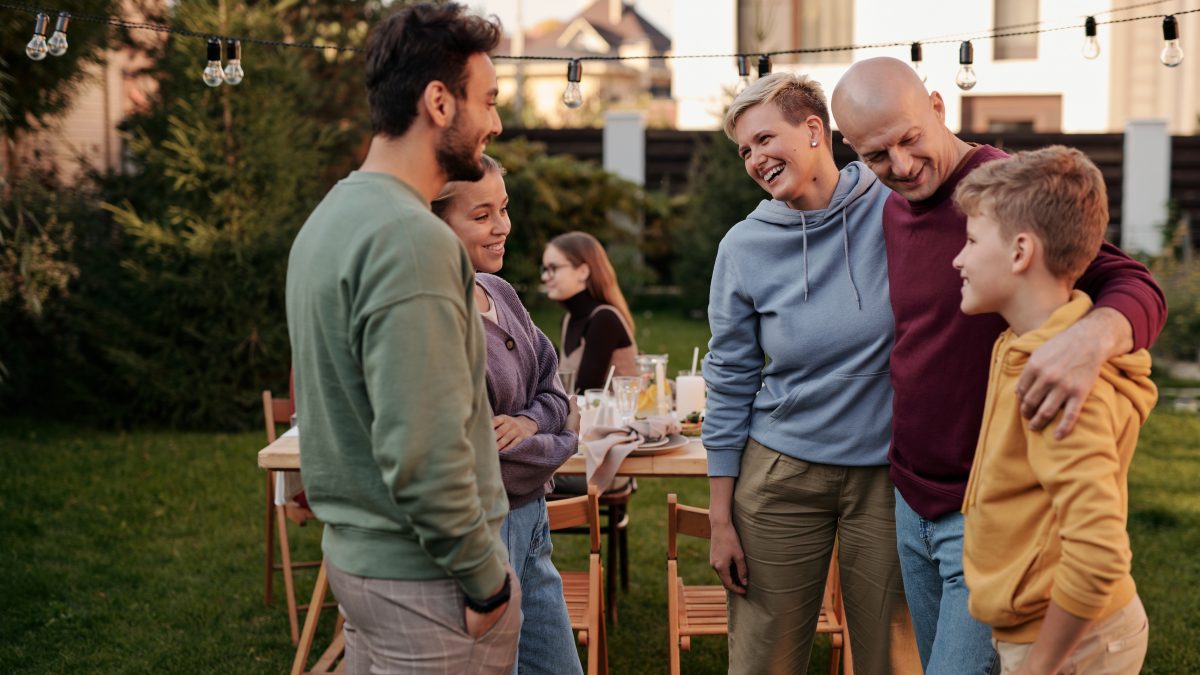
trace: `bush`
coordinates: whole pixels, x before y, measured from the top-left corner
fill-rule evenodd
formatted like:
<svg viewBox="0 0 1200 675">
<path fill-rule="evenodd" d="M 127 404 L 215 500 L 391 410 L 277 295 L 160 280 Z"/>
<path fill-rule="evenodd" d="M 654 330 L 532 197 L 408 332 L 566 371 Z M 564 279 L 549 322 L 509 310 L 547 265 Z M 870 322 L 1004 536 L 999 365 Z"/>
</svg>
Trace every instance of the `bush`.
<svg viewBox="0 0 1200 675">
<path fill-rule="evenodd" d="M 488 152 L 504 165 L 507 171 L 505 181 L 510 200 L 509 212 L 513 227 L 507 243 L 503 277 L 523 292 L 526 301 L 536 302 L 533 292 L 540 283 L 538 271 L 545 245 L 557 235 L 574 230 L 588 231 L 603 243 L 615 268 L 623 290 L 627 295 L 644 285 L 660 282 L 659 275 L 647 266 L 641 252 L 645 233 L 652 232 L 660 239 L 671 230 L 674 215 L 661 196 L 644 193 L 640 187 L 600 168 L 593 162 L 580 161 L 568 155 L 546 156 L 543 144 L 517 139 L 492 144 Z"/>
<path fill-rule="evenodd" d="M 707 307 L 712 271 L 719 243 L 729 229 L 748 215 L 766 195 L 756 183 L 746 174 L 742 160 L 737 156 L 734 145 L 720 132 L 714 132 L 698 148 L 690 170 L 689 189 L 691 195 L 684 218 L 675 237 L 676 249 L 675 279 L 681 288 L 683 305 L 688 310 L 702 311 Z"/>
<path fill-rule="evenodd" d="M 1179 260 L 1171 255 L 1165 255 L 1151 262 L 1151 269 L 1166 295 L 1168 314 L 1166 324 L 1154 347 L 1155 356 L 1167 359 L 1200 362 L 1200 263 L 1194 260 Z"/>
</svg>

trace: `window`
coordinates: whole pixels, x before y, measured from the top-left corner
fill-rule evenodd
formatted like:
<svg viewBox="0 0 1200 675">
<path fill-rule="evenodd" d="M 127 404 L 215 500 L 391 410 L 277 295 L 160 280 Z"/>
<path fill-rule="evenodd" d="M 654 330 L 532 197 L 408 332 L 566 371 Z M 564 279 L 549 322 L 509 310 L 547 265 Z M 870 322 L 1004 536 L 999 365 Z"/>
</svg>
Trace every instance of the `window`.
<svg viewBox="0 0 1200 675">
<path fill-rule="evenodd" d="M 1023 132 L 1056 133 L 1061 131 L 1062 109 L 1062 97 L 1058 95 L 1030 95 L 1026 96 L 962 96 L 962 131 L 977 133 L 1019 133 Z"/>
<path fill-rule="evenodd" d="M 993 29 L 998 32 L 1019 32 L 1036 29 L 1035 25 L 1039 20 L 1039 0 L 994 0 Z M 994 38 L 994 60 L 1036 59 L 1038 54 L 1038 34 L 1033 34 Z"/>
<path fill-rule="evenodd" d="M 775 51 L 793 49 L 845 46 L 853 43 L 854 2 L 846 0 L 738 0 L 738 24 L 739 52 Z M 777 56 L 774 60 L 779 63 L 846 63 L 852 60 L 852 51 Z"/>
</svg>

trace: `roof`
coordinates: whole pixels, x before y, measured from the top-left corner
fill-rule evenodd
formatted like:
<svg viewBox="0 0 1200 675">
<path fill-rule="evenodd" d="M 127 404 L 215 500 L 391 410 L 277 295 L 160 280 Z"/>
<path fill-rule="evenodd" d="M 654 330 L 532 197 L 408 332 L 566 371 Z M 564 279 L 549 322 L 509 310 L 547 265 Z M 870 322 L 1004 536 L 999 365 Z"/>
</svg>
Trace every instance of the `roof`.
<svg viewBox="0 0 1200 675">
<path fill-rule="evenodd" d="M 644 41 L 649 42 L 651 52 L 661 54 L 670 50 L 671 40 L 630 5 L 624 4 L 620 21 L 614 24 L 609 20 L 609 0 L 595 0 L 576 15 L 554 30 L 542 35 L 527 35 L 524 53 L 528 55 L 570 58 L 589 55 L 616 55 L 621 46 Z M 500 44 L 500 49 L 511 48 L 511 42 L 507 38 Z M 584 46 L 579 46 L 579 35 L 584 33 Z"/>
</svg>

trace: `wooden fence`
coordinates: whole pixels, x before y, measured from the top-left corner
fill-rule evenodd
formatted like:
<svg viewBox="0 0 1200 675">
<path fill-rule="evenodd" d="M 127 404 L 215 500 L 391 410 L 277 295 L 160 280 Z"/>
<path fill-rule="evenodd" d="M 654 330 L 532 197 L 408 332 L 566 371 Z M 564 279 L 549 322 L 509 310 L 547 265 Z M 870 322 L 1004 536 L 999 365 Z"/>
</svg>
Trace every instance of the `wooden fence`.
<svg viewBox="0 0 1200 675">
<path fill-rule="evenodd" d="M 1075 147 L 1086 153 L 1102 170 L 1108 191 L 1110 212 L 1110 235 L 1119 242 L 1121 215 L 1124 134 L 1036 134 L 1032 133 L 964 134 L 959 136 L 968 142 L 985 143 L 1012 152 L 1059 144 Z M 687 190 L 689 169 L 699 143 L 714 135 L 724 135 L 719 131 L 687 131 L 648 129 L 646 133 L 646 185 L 653 189 L 663 189 L 677 193 Z M 1190 219 L 1192 245 L 1200 245 L 1200 136 L 1172 137 L 1171 179 L 1170 194 L 1180 210 L 1181 216 Z M 569 154 L 580 159 L 602 163 L 602 128 L 576 129 L 508 129 L 501 138 L 523 137 L 544 144 L 548 154 Z M 853 152 L 841 142 L 841 135 L 835 132 L 833 145 L 836 163 L 840 166 L 856 158 Z"/>
</svg>

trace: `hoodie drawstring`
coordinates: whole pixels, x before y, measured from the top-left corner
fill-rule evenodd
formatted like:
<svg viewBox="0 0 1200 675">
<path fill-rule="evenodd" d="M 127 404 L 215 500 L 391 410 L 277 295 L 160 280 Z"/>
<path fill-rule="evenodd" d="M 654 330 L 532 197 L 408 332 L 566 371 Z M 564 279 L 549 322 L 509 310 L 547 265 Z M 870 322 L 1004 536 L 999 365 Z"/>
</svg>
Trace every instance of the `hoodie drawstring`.
<svg viewBox="0 0 1200 675">
<path fill-rule="evenodd" d="M 843 238 L 844 250 L 847 274 L 857 302 L 859 310 L 862 310 L 861 298 L 852 275 L 852 268 L 850 263 L 848 230 L 846 210 L 842 210 Z M 806 279 L 806 294 L 807 292 L 807 277 Z"/>
<path fill-rule="evenodd" d="M 809 292 L 808 273 L 807 241 L 806 222 L 803 212 L 800 213 L 802 224 L 803 258 L 804 290 L 804 301 L 807 301 Z"/>
</svg>

